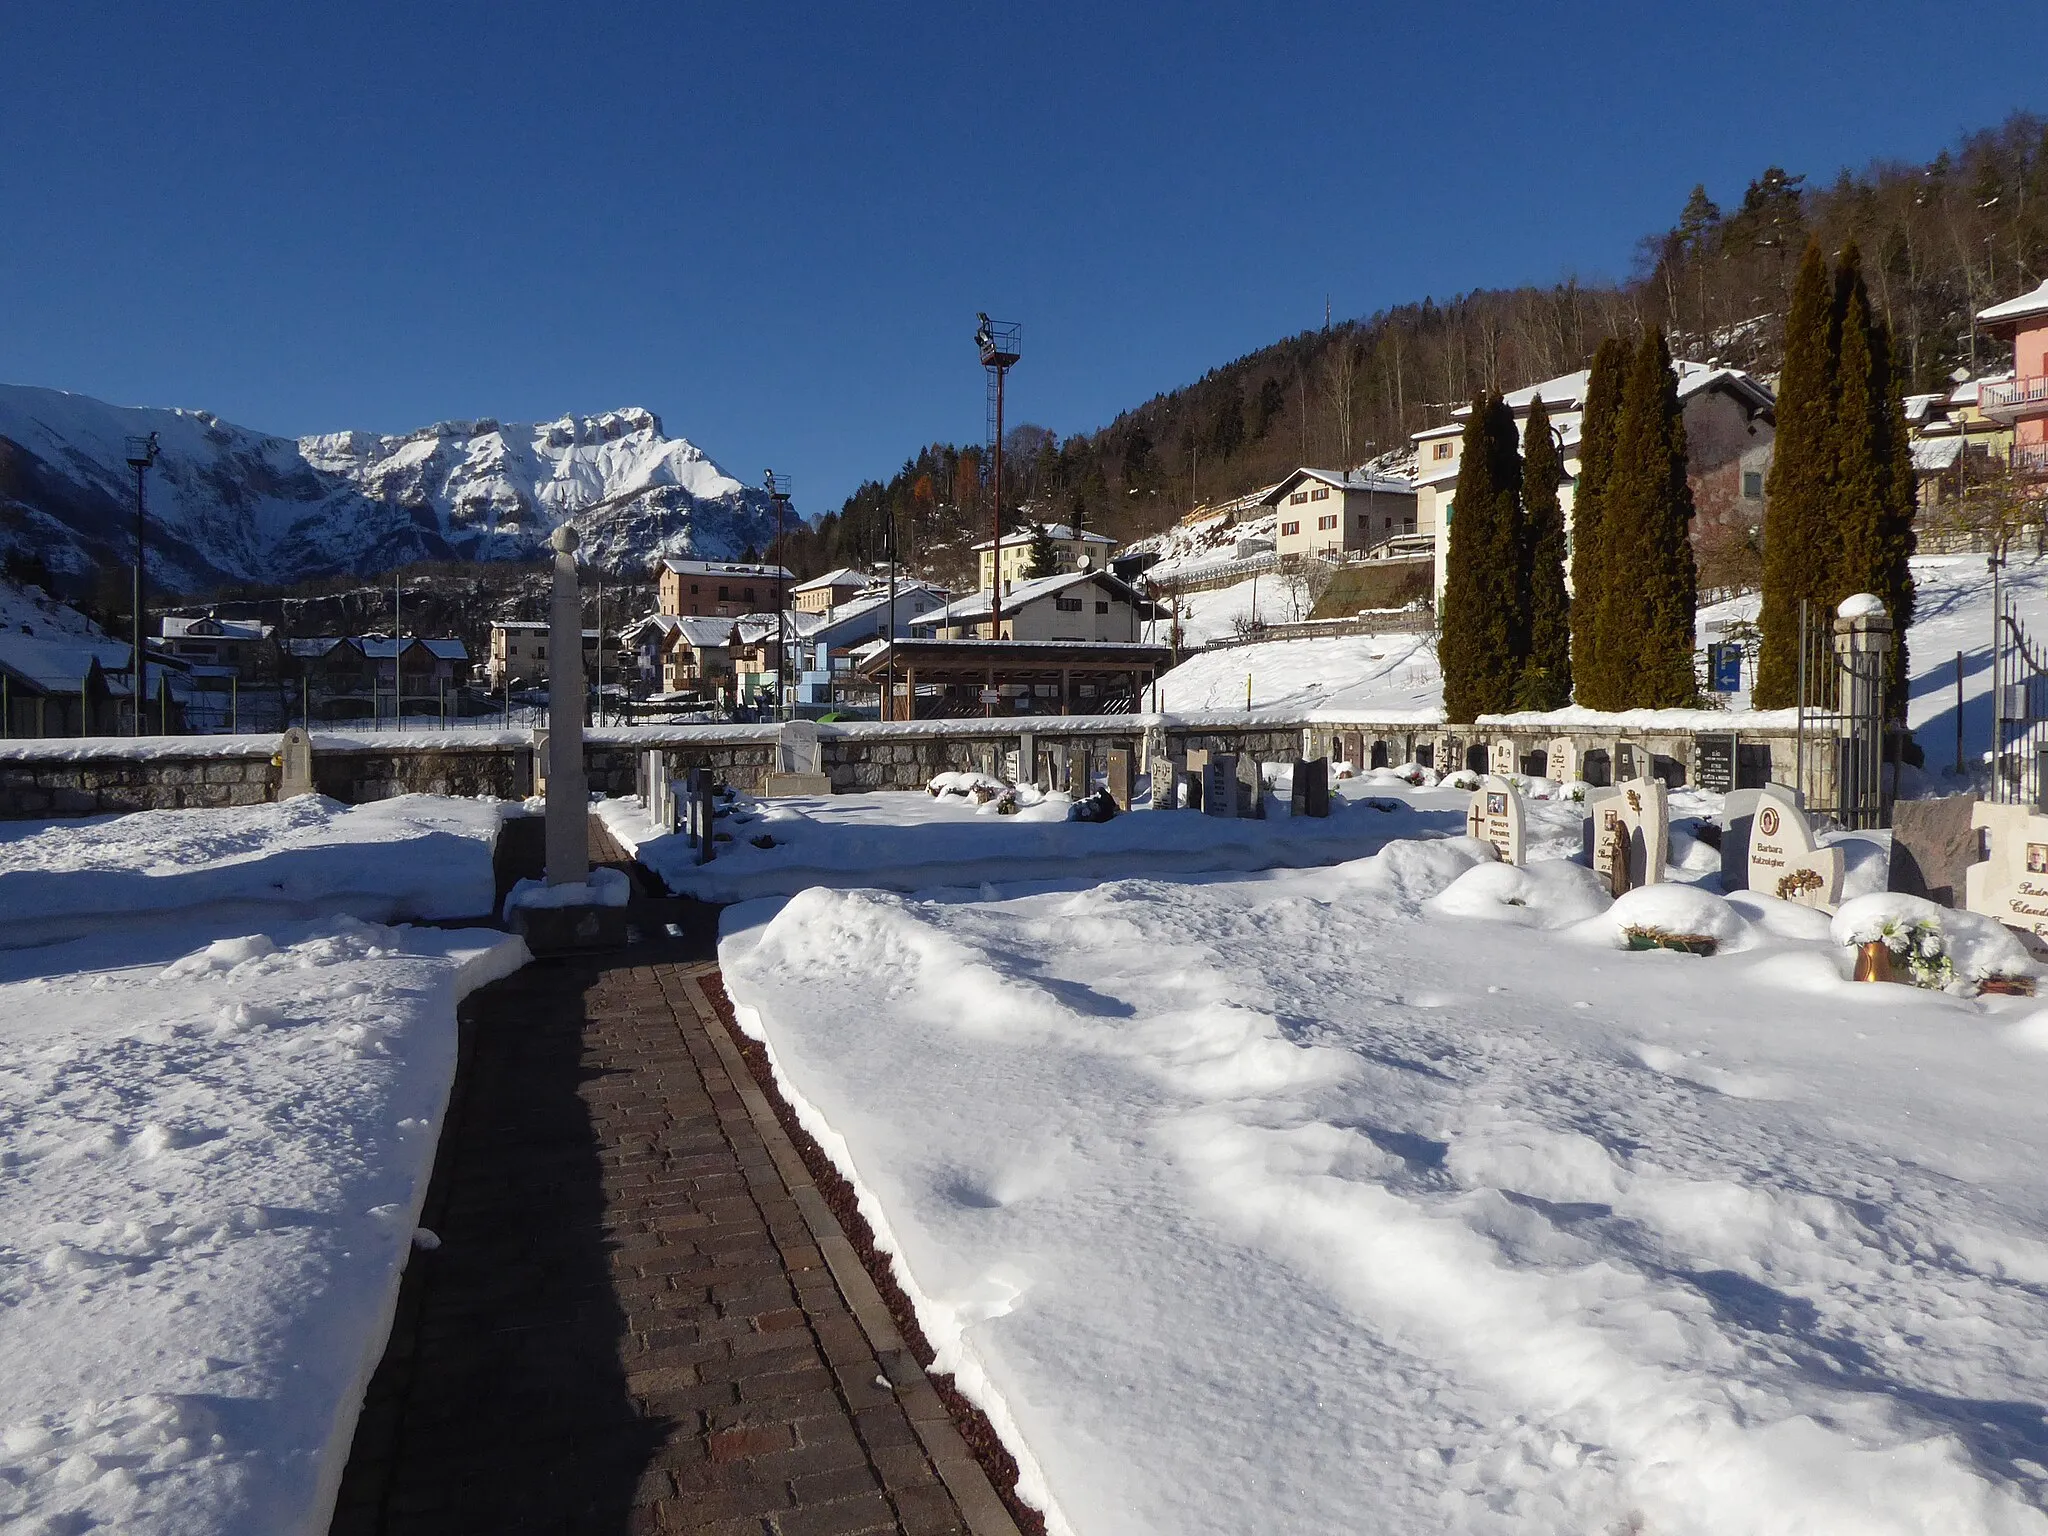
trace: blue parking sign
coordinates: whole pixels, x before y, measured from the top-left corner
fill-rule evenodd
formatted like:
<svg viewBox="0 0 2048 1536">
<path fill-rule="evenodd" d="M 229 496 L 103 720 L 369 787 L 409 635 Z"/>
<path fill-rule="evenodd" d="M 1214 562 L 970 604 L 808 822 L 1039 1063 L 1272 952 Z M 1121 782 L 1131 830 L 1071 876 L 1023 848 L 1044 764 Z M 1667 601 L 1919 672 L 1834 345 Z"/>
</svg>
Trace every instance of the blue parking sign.
<svg viewBox="0 0 2048 1536">
<path fill-rule="evenodd" d="M 1708 647 L 1710 689 L 1718 694 L 1740 692 L 1743 649 L 1738 642 L 1717 642 Z"/>
</svg>

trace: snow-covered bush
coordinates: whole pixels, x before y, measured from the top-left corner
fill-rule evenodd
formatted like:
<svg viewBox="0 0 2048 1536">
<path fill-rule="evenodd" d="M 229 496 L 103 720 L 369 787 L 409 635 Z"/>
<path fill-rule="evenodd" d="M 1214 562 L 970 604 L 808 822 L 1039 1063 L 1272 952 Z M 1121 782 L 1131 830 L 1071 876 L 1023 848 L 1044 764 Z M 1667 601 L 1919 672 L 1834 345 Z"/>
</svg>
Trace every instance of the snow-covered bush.
<svg viewBox="0 0 2048 1536">
<path fill-rule="evenodd" d="M 1632 889 L 1614 901 L 1604 914 L 1579 925 L 1572 932 L 1591 941 L 1617 948 L 1630 948 L 1632 931 L 1670 938 L 1710 938 L 1718 949 L 1745 949 L 1755 942 L 1750 923 L 1723 897 L 1685 884 L 1663 883 Z"/>
<path fill-rule="evenodd" d="M 1469 770 L 1459 770 L 1444 777 L 1439 783 L 1439 787 L 1470 791 L 1479 789 L 1483 780 L 1481 776 Z"/>
<path fill-rule="evenodd" d="M 1599 915 L 1611 902 L 1600 877 L 1586 867 L 1562 860 L 1542 860 L 1524 867 L 1488 862 L 1469 869 L 1424 905 L 1431 911 L 1547 928 L 1563 927 Z"/>
</svg>

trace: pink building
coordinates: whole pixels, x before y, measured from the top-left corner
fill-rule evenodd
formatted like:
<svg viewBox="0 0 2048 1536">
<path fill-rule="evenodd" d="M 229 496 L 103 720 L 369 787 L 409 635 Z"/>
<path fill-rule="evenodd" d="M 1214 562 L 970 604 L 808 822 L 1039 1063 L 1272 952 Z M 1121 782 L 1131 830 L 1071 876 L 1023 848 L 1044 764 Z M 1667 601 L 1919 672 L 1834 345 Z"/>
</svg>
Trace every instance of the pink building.
<svg viewBox="0 0 2048 1536">
<path fill-rule="evenodd" d="M 1979 312 L 1978 325 L 1990 335 L 2011 338 L 2016 352 L 2013 379 L 1983 385 L 1979 399 L 1982 415 L 2011 425 L 2013 433 L 2012 462 L 2015 469 L 2025 474 L 2048 478 L 2048 281 L 2031 292 Z"/>
</svg>

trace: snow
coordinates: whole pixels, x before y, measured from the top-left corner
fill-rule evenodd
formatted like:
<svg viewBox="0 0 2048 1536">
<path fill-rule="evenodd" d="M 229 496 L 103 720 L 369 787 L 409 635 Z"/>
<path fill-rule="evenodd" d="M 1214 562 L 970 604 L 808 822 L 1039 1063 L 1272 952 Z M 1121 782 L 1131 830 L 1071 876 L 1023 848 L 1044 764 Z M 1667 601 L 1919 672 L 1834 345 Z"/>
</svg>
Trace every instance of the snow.
<svg viewBox="0 0 2048 1536">
<path fill-rule="evenodd" d="M 598 868 L 591 870 L 587 881 L 549 883 L 545 880 L 521 879 L 515 883 L 505 899 L 503 916 L 508 923 L 514 910 L 590 906 L 625 906 L 629 903 L 632 881 L 624 869 Z"/>
<path fill-rule="evenodd" d="M 1158 679 L 1156 708 L 1167 713 L 1246 710 L 1247 679 L 1251 684 L 1251 709 L 1273 713 L 1340 712 L 1380 719 L 1411 715 L 1428 722 L 1442 719 L 1441 678 L 1431 634 L 1393 634 L 1271 641 L 1201 651 Z"/>
<path fill-rule="evenodd" d="M 258 1536 L 326 1530 L 367 1380 L 383 1350 L 455 1069 L 458 999 L 526 962 L 525 945 L 500 933 L 364 922 L 488 912 L 499 804 L 412 796 L 352 809 L 310 796 L 277 805 L 0 826 L 0 1382 L 0 1526 L 47 1533 L 108 1529 L 140 1536 Z"/>
<path fill-rule="evenodd" d="M 940 1357 L 1018 1455 L 1025 1495 L 1058 1533 L 1355 1532 L 1364 1508 L 1386 1533 L 1949 1536 L 2047 1531 L 2048 1178 L 2038 1106 L 2048 1085 L 2048 1012 L 2028 1000 L 1855 983 L 1825 914 L 1678 886 L 1631 894 L 1613 907 L 1567 866 L 1506 872 L 1459 836 L 1316 870 L 935 893 L 818 890 L 729 912 L 720 958 L 744 1028 L 767 1045 L 786 1096 L 856 1190 Z M 1715 957 L 1608 949 L 1623 918 L 1727 936 Z"/>
<path fill-rule="evenodd" d="M 375 921 L 474 917 L 491 913 L 495 891 L 491 852 L 505 803 L 408 795 L 351 808 L 317 795 L 243 808 L 141 812 L 117 817 L 0 824 L 0 948 L 87 933 L 116 918 L 130 923 L 265 911 L 300 918 L 335 912 Z"/>
<path fill-rule="evenodd" d="M 795 893 L 812 885 L 914 890 L 1020 880 L 1112 879 L 1133 874 L 1259 869 L 1334 863 L 1372 852 L 1393 838 L 1462 833 L 1469 795 L 1453 790 L 1417 790 L 1389 776 L 1333 784 L 1329 819 L 1290 818 L 1284 797 L 1268 793 L 1266 819 L 1208 817 L 1193 811 L 1134 810 L 1103 823 L 1070 820 L 1074 803 L 1066 793 L 1017 789 L 1015 814 L 998 813 L 999 799 L 978 804 L 970 792 L 979 775 L 940 775 L 950 792 L 938 797 L 897 791 L 739 802 L 715 824 L 731 840 L 717 842 L 715 859 L 701 865 L 683 835 L 652 830 L 645 809 L 633 798 L 605 800 L 596 810 L 617 839 L 676 893 L 716 903 Z M 1554 807 L 1550 834 L 1578 846 L 1579 810 Z"/>
</svg>

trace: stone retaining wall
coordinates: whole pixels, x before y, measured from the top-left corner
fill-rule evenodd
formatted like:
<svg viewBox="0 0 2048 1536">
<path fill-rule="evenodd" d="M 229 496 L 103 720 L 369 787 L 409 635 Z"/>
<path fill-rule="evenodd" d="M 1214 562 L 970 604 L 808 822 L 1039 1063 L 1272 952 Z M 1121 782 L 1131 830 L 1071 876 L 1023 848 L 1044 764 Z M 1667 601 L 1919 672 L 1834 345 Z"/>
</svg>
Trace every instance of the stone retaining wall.
<svg viewBox="0 0 2048 1536">
<path fill-rule="evenodd" d="M 62 760 L 0 761 L 0 819 L 97 814 L 146 810 L 260 804 L 274 799 L 281 771 L 265 756 L 196 756 L 132 759 L 115 757 Z"/>
</svg>

